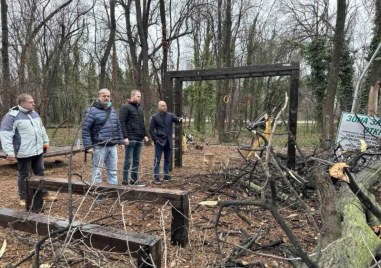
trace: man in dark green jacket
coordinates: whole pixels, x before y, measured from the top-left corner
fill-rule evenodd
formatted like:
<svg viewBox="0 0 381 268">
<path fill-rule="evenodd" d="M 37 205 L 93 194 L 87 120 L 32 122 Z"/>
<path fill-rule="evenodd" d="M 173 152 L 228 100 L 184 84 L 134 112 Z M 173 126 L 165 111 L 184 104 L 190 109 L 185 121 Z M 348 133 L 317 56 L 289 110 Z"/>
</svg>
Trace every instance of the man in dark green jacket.
<svg viewBox="0 0 381 268">
<path fill-rule="evenodd" d="M 125 151 L 125 157 L 123 169 L 123 179 L 122 184 L 127 186 L 128 182 L 128 176 L 130 170 L 131 172 L 131 177 L 130 184 L 138 186 L 145 186 L 144 183 L 139 180 L 138 175 L 142 146 L 143 140 L 147 142 L 149 141 L 146 131 L 144 121 L 144 114 L 142 109 L 140 105 L 141 99 L 141 92 L 138 90 L 133 90 L 131 93 L 130 99 L 127 100 L 126 104 L 123 104 L 120 109 L 120 113 L 119 117 L 121 122 L 122 132 L 126 148 Z M 132 163 L 132 169 L 131 166 L 131 161 Z"/>
</svg>

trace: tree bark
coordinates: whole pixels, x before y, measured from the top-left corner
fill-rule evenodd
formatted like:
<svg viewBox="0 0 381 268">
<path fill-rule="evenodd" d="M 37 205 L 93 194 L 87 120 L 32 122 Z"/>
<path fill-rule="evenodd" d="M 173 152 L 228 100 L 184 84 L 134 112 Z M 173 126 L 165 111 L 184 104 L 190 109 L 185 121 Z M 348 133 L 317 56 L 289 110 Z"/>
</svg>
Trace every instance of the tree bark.
<svg viewBox="0 0 381 268">
<path fill-rule="evenodd" d="M 169 43 L 167 37 L 167 26 L 166 19 L 165 4 L 164 0 L 160 0 L 160 15 L 162 27 L 162 41 L 163 57 L 161 67 L 161 79 L 163 85 L 167 74 L 168 64 L 168 57 Z M 160 99 L 164 99 L 164 98 L 167 94 L 166 88 L 164 86 L 160 92 Z"/>
<path fill-rule="evenodd" d="M 106 87 L 106 81 L 105 83 L 106 73 L 106 67 L 109 56 L 113 45 L 115 41 L 116 28 L 115 13 L 115 0 L 110 0 L 110 33 L 106 48 L 102 58 L 100 62 L 100 67 L 101 69 L 99 83 L 99 89 Z"/>
<path fill-rule="evenodd" d="M 316 184 L 319 186 L 317 190 L 319 198 L 320 204 L 320 214 L 325 216 L 321 218 L 321 237 L 320 246 L 323 248 L 327 246 L 330 243 L 340 238 L 341 234 L 340 221 L 340 215 L 336 206 L 334 205 L 337 201 L 337 196 L 335 192 L 335 189 L 329 176 L 325 172 L 315 173 Z"/>
<path fill-rule="evenodd" d="M 371 52 L 369 56 L 370 59 L 372 55 L 381 41 L 381 0 L 377 0 L 375 1 L 374 24 L 374 36 L 372 40 L 370 51 L 372 51 Z M 374 60 L 372 64 L 371 71 L 369 77 L 369 81 L 371 85 L 375 85 L 376 81 L 380 80 L 381 72 L 381 60 Z M 377 56 L 380 57 L 381 53 L 380 51 Z"/>
<path fill-rule="evenodd" d="M 327 86 L 327 91 L 325 97 L 324 103 L 324 107 L 323 130 L 324 131 L 323 135 L 325 143 L 323 147 L 327 148 L 333 143 L 334 139 L 334 105 L 336 96 L 337 86 L 339 78 L 340 64 L 343 46 L 344 46 L 345 34 L 345 24 L 347 11 L 347 7 L 346 0 L 337 0 L 337 11 L 336 26 L 332 54 L 332 60 L 330 66 L 328 79 Z"/>
<path fill-rule="evenodd" d="M 381 241 L 373 231 L 368 224 L 367 217 L 367 212 L 365 206 L 361 203 L 359 199 L 349 188 L 346 184 L 343 184 L 336 198 L 330 198 L 332 203 L 327 202 L 321 206 L 331 206 L 331 208 L 322 210 L 322 217 L 325 221 L 340 226 L 332 226 L 333 229 L 340 228 L 340 237 L 330 236 L 331 240 L 327 235 L 321 246 L 320 256 L 318 263 L 320 267 L 367 267 L 371 266 L 373 260 L 373 256 L 376 256 L 381 246 Z M 356 175 L 352 174 L 360 188 L 368 197 L 373 198 L 369 190 L 373 185 L 379 181 L 381 162 L 380 160 L 370 168 L 362 171 Z M 323 227 L 322 231 L 329 232 L 329 228 Z M 327 193 L 320 185 L 320 191 Z M 325 197 L 331 196 L 336 194 L 332 192 Z M 334 213 L 329 213 L 336 210 L 338 214 Z M 340 222 L 336 219 L 340 217 Z"/>
<path fill-rule="evenodd" d="M 6 0 L 1 0 L 1 14 L 2 36 L 2 47 L 1 51 L 2 59 L 2 86 L 0 89 L 0 114 L 2 115 L 6 113 L 7 109 L 9 109 L 12 104 L 14 91 L 9 88 L 11 87 L 10 80 L 10 74 L 9 59 L 8 50 L 9 46 L 8 33 L 8 21 L 7 23 L 8 16 L 7 14 L 8 8 Z"/>
<path fill-rule="evenodd" d="M 150 108 L 150 106 L 152 95 L 151 93 L 149 79 L 150 79 L 149 66 L 149 48 L 147 39 L 148 39 L 149 16 L 151 0 L 141 2 L 137 0 L 135 0 L 137 26 L 140 43 L 141 51 L 139 58 L 139 60 L 141 63 L 141 74 L 139 84 L 142 95 L 142 106 L 146 111 L 144 115 L 145 119 L 145 122 L 147 126 L 150 118 L 150 113 L 146 110 Z"/>
<path fill-rule="evenodd" d="M 221 48 L 220 46 L 221 51 L 219 51 L 222 62 L 223 67 L 231 67 L 232 65 L 232 29 L 232 4 L 231 0 L 227 0 L 226 2 L 225 17 L 223 21 L 223 32 L 222 30 L 223 40 Z M 216 89 L 218 90 L 217 97 L 217 122 L 219 137 L 219 142 L 221 143 L 226 141 L 225 121 L 227 116 L 227 103 L 223 102 L 229 91 L 230 80 L 225 80 L 220 82 L 220 86 Z M 218 22 L 222 24 L 222 20 Z"/>
</svg>

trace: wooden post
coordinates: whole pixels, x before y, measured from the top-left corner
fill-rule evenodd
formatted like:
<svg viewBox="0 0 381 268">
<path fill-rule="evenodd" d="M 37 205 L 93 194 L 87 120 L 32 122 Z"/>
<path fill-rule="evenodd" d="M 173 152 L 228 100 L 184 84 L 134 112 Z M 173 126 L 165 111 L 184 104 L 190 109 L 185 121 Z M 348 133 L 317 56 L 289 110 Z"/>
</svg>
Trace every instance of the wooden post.
<svg viewBox="0 0 381 268">
<path fill-rule="evenodd" d="M 299 75 L 299 63 L 296 69 L 291 71 L 290 80 L 290 95 L 289 112 L 288 129 L 289 127 L 288 150 L 288 154 L 287 167 L 291 169 L 295 169 L 296 153 L 295 143 L 296 139 L 297 129 L 297 123 L 298 101 L 298 97 Z M 296 65 L 296 63 L 293 64 Z"/>
<path fill-rule="evenodd" d="M 175 124 L 175 134 L 174 159 L 174 163 L 175 167 L 182 167 L 182 144 L 183 128 L 181 123 L 179 124 Z M 182 81 L 178 79 L 175 79 L 174 101 L 174 110 L 175 115 L 181 117 L 182 115 Z"/>
<path fill-rule="evenodd" d="M 27 191 L 26 206 L 26 211 L 39 212 L 43 212 L 43 195 L 41 190 L 33 188 L 28 187 L 28 178 L 26 181 L 27 186 L 26 187 Z"/>
<path fill-rule="evenodd" d="M 172 217 L 173 217 L 171 225 L 171 242 L 173 245 L 177 245 L 183 247 L 185 247 L 188 243 L 189 216 L 190 215 L 189 210 L 189 198 L 188 194 L 186 194 L 181 197 L 181 201 L 180 205 L 176 207 L 172 207 Z"/>
</svg>

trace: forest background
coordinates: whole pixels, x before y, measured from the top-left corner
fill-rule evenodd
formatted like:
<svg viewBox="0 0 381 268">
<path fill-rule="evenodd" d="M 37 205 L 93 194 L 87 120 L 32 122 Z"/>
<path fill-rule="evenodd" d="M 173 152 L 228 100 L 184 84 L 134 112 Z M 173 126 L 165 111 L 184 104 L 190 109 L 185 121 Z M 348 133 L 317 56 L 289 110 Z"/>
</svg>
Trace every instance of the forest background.
<svg viewBox="0 0 381 268">
<path fill-rule="evenodd" d="M 100 88 L 106 87 L 111 90 L 114 106 L 118 109 L 127 99 L 131 90 L 138 89 L 142 92 L 147 121 L 156 108 L 157 101 L 168 97 L 163 82 L 167 71 L 191 69 L 203 69 L 266 64 L 300 62 L 301 70 L 299 88 L 299 120 L 312 120 L 319 131 L 323 130 L 323 139 L 332 142 L 339 111 L 351 111 L 355 86 L 381 40 L 381 0 L 332 1 L 326 0 L 288 1 L 210 0 L 143 1 L 129 0 L 19 0 L 13 1 L 1 0 L 1 21 L 2 31 L 0 108 L 2 116 L 13 106 L 17 95 L 26 92 L 34 96 L 37 103 L 37 109 L 47 126 L 57 126 L 64 123 L 75 125 L 81 123 L 83 111 L 95 99 Z M 200 81 L 183 83 L 183 116 L 192 120 L 195 132 L 205 134 L 208 121 L 218 133 L 220 142 L 231 140 L 239 127 L 261 116 L 264 112 L 281 103 L 289 89 L 288 77 L 264 77 L 217 81 Z M 366 113 L 368 90 L 379 78 L 381 61 L 378 55 L 360 84 L 359 98 L 354 107 L 356 112 Z"/>
</svg>

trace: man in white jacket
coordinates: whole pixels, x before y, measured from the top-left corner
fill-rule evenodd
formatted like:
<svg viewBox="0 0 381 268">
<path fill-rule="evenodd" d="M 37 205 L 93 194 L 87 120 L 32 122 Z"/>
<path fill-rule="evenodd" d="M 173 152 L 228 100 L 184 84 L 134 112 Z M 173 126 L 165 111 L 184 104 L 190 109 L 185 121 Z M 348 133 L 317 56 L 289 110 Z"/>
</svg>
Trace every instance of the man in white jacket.
<svg viewBox="0 0 381 268">
<path fill-rule="evenodd" d="M 49 140 L 44 126 L 38 113 L 34 111 L 35 103 L 33 97 L 28 94 L 22 94 L 17 97 L 18 106 L 12 107 L 2 120 L 0 128 L 0 136 L 2 148 L 8 160 L 11 161 L 17 160 L 18 172 L 18 188 L 20 200 L 19 203 L 20 206 L 25 206 L 26 194 L 26 180 L 29 176 L 31 168 L 34 174 L 40 176 L 44 175 L 43 153 L 49 148 Z M 43 199 L 46 201 L 54 201 L 56 197 L 48 195 L 47 189 L 43 189 Z"/>
</svg>

